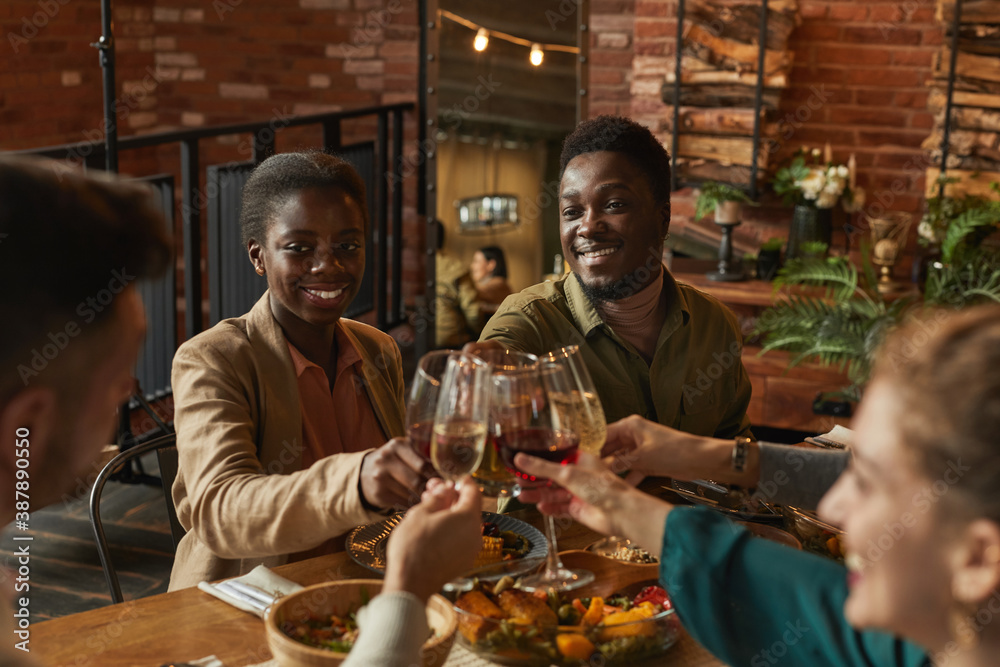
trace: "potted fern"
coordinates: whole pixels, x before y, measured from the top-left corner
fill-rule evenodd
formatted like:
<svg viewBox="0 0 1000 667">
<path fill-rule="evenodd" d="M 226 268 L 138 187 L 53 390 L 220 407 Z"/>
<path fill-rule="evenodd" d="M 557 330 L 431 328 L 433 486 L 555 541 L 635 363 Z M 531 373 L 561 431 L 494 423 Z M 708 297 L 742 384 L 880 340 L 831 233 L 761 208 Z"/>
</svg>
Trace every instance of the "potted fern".
<svg viewBox="0 0 1000 667">
<path fill-rule="evenodd" d="M 940 240 L 940 260 L 932 263 L 928 269 L 924 291 L 925 304 L 959 307 L 985 302 L 1000 302 L 1000 247 L 987 241 L 989 237 L 1000 230 L 1000 202 L 978 198 L 973 202 L 966 196 L 962 212 L 941 226 L 937 236 Z M 990 187 L 1000 195 L 1000 184 L 993 182 Z"/>
<path fill-rule="evenodd" d="M 700 186 L 695 209 L 695 219 L 699 220 L 703 218 L 710 212 L 714 211 L 714 218 L 717 225 L 737 225 L 742 219 L 742 205 L 745 203 L 753 205 L 754 203 L 744 191 L 731 185 L 712 181 L 707 181 Z"/>
<path fill-rule="evenodd" d="M 871 263 L 866 261 L 861 274 L 845 257 L 809 257 L 789 259 L 775 281 L 776 289 L 786 285 L 798 285 L 823 287 L 823 296 L 791 294 L 760 314 L 754 332 L 762 338 L 762 354 L 772 350 L 784 350 L 792 353 L 790 367 L 813 358 L 824 364 L 846 370 L 850 384 L 840 394 L 848 400 L 857 401 L 870 374 L 873 354 L 887 332 L 897 324 L 913 303 L 912 297 L 887 301 L 877 290 L 877 278 Z"/>
</svg>

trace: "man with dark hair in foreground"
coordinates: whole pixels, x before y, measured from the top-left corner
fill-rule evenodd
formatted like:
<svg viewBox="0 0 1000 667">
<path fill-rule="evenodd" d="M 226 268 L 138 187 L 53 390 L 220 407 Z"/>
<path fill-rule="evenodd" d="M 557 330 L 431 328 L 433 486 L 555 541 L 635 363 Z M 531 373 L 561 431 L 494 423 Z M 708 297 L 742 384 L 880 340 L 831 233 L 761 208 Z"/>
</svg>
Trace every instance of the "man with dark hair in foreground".
<svg viewBox="0 0 1000 667">
<path fill-rule="evenodd" d="M 480 341 L 496 341 L 504 347 L 539 354 L 567 345 L 579 343 L 609 423 L 634 414 L 693 434 L 721 437 L 748 436 L 750 426 L 746 411 L 752 390 L 741 360 L 742 340 L 735 316 L 716 299 L 673 279 L 661 259 L 670 221 L 670 159 L 665 149 L 647 128 L 623 117 L 601 116 L 581 123 L 565 141 L 562 153 L 559 205 L 561 243 L 571 271 L 560 280 L 536 285 L 507 298 L 487 325 Z"/>
<path fill-rule="evenodd" d="M 159 274 L 169 261 L 170 251 L 162 219 L 145 188 L 82 176 L 52 162 L 0 157 L 0 310 L 5 324 L 0 329 L 0 433 L 0 476 L 4 492 L 0 498 L 0 526 L 15 520 L 16 529 L 30 530 L 30 512 L 53 502 L 87 476 L 102 447 L 112 439 L 117 407 L 129 396 L 133 383 L 131 372 L 145 333 L 145 317 L 135 280 Z M 30 664 L 30 577 L 9 578 L 4 572 L 0 598 L 0 665 Z M 17 541 L 13 546 L 27 556 L 19 563 L 29 564 L 31 541 Z"/>
</svg>

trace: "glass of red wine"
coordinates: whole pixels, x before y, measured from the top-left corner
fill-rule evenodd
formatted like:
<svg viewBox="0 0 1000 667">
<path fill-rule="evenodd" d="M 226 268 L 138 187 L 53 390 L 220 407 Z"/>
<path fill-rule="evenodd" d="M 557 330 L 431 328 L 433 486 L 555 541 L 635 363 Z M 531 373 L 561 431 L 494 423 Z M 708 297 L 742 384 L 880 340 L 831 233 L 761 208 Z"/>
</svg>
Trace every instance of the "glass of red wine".
<svg viewBox="0 0 1000 667">
<path fill-rule="evenodd" d="M 514 457 L 521 452 L 566 465 L 575 463 L 579 449 L 580 437 L 572 422 L 562 416 L 550 398 L 546 374 L 561 373 L 560 368 L 544 360 L 539 365 L 519 372 L 494 375 L 493 384 L 492 428 L 494 437 L 503 462 L 517 478 L 522 492 L 550 485 L 550 481 L 522 472 L 514 463 Z M 526 590 L 549 590 L 566 591 L 587 585 L 595 579 L 593 573 L 585 570 L 570 570 L 563 565 L 559 557 L 553 516 L 545 516 L 545 531 L 548 547 L 546 565 L 543 572 L 520 579 L 519 586 Z"/>
<path fill-rule="evenodd" d="M 454 483 L 464 476 L 473 473 L 478 467 L 483 457 L 490 412 L 490 369 L 487 363 L 473 355 L 457 354 L 449 357 L 440 385 L 434 419 L 430 450 L 432 463 L 442 478 Z"/>
<path fill-rule="evenodd" d="M 431 445 L 435 415 L 442 381 L 449 358 L 460 353 L 450 350 L 440 350 L 426 353 L 418 362 L 407 404 L 406 416 L 407 432 L 411 445 L 427 462 L 431 462 Z"/>
<path fill-rule="evenodd" d="M 497 421 L 504 416 L 503 411 L 495 412 L 492 408 L 500 404 L 500 400 L 492 400 L 491 405 L 491 417 L 483 459 L 473 476 L 483 494 L 492 497 L 511 497 L 520 491 L 517 478 L 503 460 L 495 439 L 494 432 Z M 479 351 L 477 355 L 490 365 L 492 376 L 491 387 L 495 389 L 500 378 L 527 372 L 537 372 L 538 358 L 534 355 L 518 351 L 503 349 L 488 349 Z M 501 380 L 499 386 L 506 387 L 510 385 Z"/>
</svg>

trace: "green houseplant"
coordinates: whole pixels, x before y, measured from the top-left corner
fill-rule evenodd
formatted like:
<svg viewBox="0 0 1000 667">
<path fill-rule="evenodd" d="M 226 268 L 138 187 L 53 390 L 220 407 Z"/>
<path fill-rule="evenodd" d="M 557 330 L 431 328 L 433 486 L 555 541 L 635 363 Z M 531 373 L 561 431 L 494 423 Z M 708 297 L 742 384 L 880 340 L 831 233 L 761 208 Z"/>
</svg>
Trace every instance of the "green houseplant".
<svg viewBox="0 0 1000 667">
<path fill-rule="evenodd" d="M 823 287 L 822 296 L 791 294 L 760 314 L 754 332 L 762 338 L 762 354 L 770 350 L 784 350 L 792 353 L 790 367 L 813 357 L 823 364 L 845 369 L 850 383 L 841 393 L 845 399 L 857 401 L 870 374 L 873 354 L 887 331 L 894 327 L 913 303 L 913 299 L 898 299 L 889 303 L 877 290 L 877 278 L 871 264 L 866 262 L 861 275 L 846 257 L 807 257 L 788 260 L 775 282 L 776 290 L 785 284 Z"/>
<path fill-rule="evenodd" d="M 928 271 L 924 291 L 925 304 L 958 307 L 985 302 L 1000 302 L 1000 247 L 984 243 L 988 237 L 1000 230 L 1000 201 L 992 201 L 982 197 L 964 196 L 957 205 L 962 210 L 953 219 L 935 223 L 933 239 L 940 239 L 940 261 L 934 262 Z M 1000 184 L 993 182 L 990 187 L 1000 195 Z M 942 202 L 938 210 L 946 208 L 947 204 Z"/>
<path fill-rule="evenodd" d="M 715 211 L 715 221 L 720 224 L 734 224 L 740 221 L 740 208 L 743 203 L 756 205 L 743 190 L 729 184 L 707 181 L 700 186 L 695 209 L 695 219 L 700 220 L 710 212 Z M 727 202 L 734 202 L 737 206 L 726 206 Z"/>
</svg>

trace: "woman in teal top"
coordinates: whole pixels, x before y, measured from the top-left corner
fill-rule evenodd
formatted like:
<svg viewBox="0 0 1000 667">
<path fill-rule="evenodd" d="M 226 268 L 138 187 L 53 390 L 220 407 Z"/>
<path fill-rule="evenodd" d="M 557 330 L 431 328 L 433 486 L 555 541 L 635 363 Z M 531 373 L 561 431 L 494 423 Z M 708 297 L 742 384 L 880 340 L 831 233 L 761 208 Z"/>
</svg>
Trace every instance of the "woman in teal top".
<svg viewBox="0 0 1000 667">
<path fill-rule="evenodd" d="M 574 495 L 541 502 L 543 512 L 564 512 L 601 533 L 626 535 L 649 549 L 661 549 L 661 576 L 689 633 L 732 666 L 829 665 L 915 666 L 946 663 L 950 667 L 996 665 L 1000 654 L 1000 622 L 993 622 L 1000 611 L 1000 334 L 1000 308 L 993 306 L 967 310 L 947 318 L 937 315 L 899 330 L 884 348 L 853 424 L 855 439 L 848 468 L 820 504 L 820 517 L 845 529 L 846 569 L 819 557 L 760 540 L 705 508 L 679 508 L 639 492 L 592 458 L 582 455 L 577 466 L 562 466 L 519 454 L 516 464 L 527 472 L 551 478 Z M 639 421 L 629 419 L 609 428 L 609 440 L 637 437 Z"/>
</svg>

